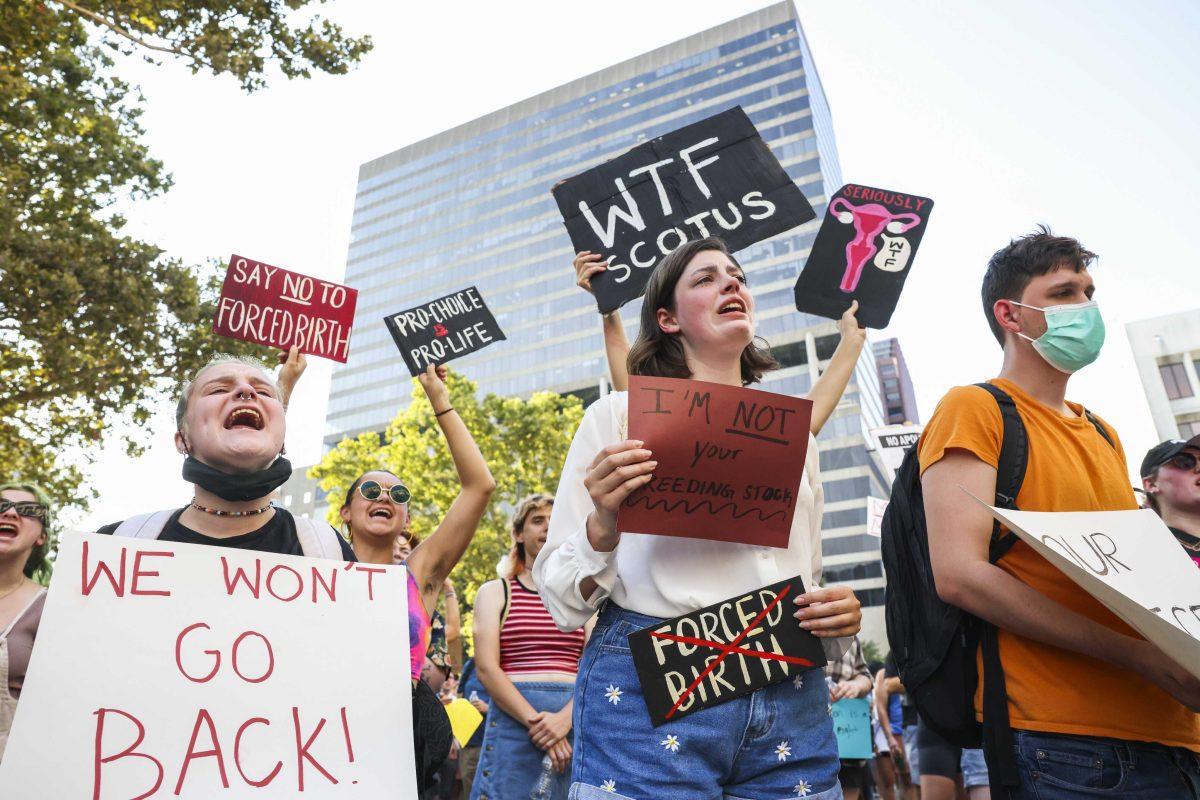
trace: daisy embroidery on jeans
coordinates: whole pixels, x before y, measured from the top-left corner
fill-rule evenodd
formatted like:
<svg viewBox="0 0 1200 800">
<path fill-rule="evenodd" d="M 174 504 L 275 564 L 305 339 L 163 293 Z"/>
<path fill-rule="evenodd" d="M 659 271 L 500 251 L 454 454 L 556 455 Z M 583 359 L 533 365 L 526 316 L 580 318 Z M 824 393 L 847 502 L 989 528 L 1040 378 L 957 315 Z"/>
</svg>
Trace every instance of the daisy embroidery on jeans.
<svg viewBox="0 0 1200 800">
<path fill-rule="evenodd" d="M 620 702 L 621 696 L 623 693 L 620 688 L 610 684 L 607 688 L 605 694 L 606 699 L 615 706 Z"/>
<path fill-rule="evenodd" d="M 791 754 L 791 749 L 788 741 L 784 740 L 779 743 L 775 749 L 775 753 L 779 761 L 786 761 Z"/>
<path fill-rule="evenodd" d="M 798 797 L 803 797 L 808 795 L 811 790 L 811 786 L 807 781 L 801 780 L 798 784 L 794 786 L 793 791 L 795 791 Z"/>
<path fill-rule="evenodd" d="M 615 786 L 615 781 L 611 779 L 604 781 L 601 786 L 601 790 L 612 793 L 616 793 Z"/>
<path fill-rule="evenodd" d="M 672 753 L 677 753 L 679 749 L 680 745 L 677 735 L 668 735 L 665 739 L 660 742 L 660 745 L 666 750 Z"/>
<path fill-rule="evenodd" d="M 803 688 L 803 675 L 797 675 L 793 680 L 794 687 L 798 690 Z"/>
</svg>

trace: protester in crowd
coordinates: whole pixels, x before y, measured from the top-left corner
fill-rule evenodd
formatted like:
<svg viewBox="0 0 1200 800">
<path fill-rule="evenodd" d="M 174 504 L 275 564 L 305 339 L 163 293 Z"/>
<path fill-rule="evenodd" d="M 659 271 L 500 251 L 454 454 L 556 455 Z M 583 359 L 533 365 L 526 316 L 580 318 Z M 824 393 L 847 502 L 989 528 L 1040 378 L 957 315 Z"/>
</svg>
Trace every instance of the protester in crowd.
<svg viewBox="0 0 1200 800">
<path fill-rule="evenodd" d="M 557 494 L 548 543 L 538 557 L 534 572 L 546 604 L 561 630 L 578 630 L 603 606 L 582 661 L 576 689 L 576 754 L 572 780 L 580 796 L 651 797 L 780 797 L 799 794 L 822 799 L 840 797 L 838 750 L 828 710 L 828 690 L 821 679 L 783 682 L 671 722 L 670 728 L 652 728 L 626 637 L 632 631 L 780 580 L 800 576 L 807 591 L 796 599 L 798 624 L 827 640 L 832 658 L 839 659 L 860 624 L 859 602 L 848 587 L 819 588 L 822 497 L 817 458 L 809 457 L 798 493 L 789 547 L 771 550 L 728 542 L 620 533 L 615 512 L 626 497 L 651 479 L 656 463 L 644 443 L 627 439 L 628 394 L 616 391 L 588 408 L 568 453 Z M 647 281 L 639 335 L 628 358 L 629 374 L 698 379 L 739 387 L 756 382 L 778 364 L 755 342 L 754 303 L 742 270 L 719 238 L 687 242 L 662 259 Z"/>
<path fill-rule="evenodd" d="M 910 709 L 893 655 L 889 654 L 883 668 L 876 673 L 873 698 L 880 723 L 877 734 L 882 740 L 881 768 L 888 770 L 894 779 L 895 793 L 909 800 L 916 800 L 920 784 L 915 747 L 910 747 L 909 727 L 915 740 L 916 726 L 908 723 L 915 718 L 915 710 Z"/>
<path fill-rule="evenodd" d="M 1200 435 L 1188 440 L 1169 440 L 1154 447 L 1146 455 L 1140 467 L 1147 503 L 1163 520 L 1193 561 L 1200 567 Z"/>
<path fill-rule="evenodd" d="M 856 636 L 840 660 L 828 662 L 825 672 L 829 684 L 830 704 L 845 699 L 856 699 L 867 697 L 872 689 L 872 680 L 859 639 Z M 839 774 L 839 781 L 846 800 L 860 800 L 867 783 L 867 761 L 863 759 L 842 759 Z"/>
<path fill-rule="evenodd" d="M 448 576 L 470 544 L 496 484 L 475 441 L 450 402 L 444 367 L 431 365 L 418 378 L 449 447 L 461 488 L 434 532 L 411 551 L 404 560 L 408 573 L 409 644 L 414 695 L 414 724 L 420 787 L 425 791 L 449 753 L 451 742 L 448 718 L 435 695 L 436 689 L 420 679 L 431 639 L 431 618 L 437 607 L 439 594 L 447 589 Z M 365 563 L 393 564 L 398 540 L 408 524 L 409 491 L 397 476 L 386 470 L 371 470 L 359 476 L 348 488 L 340 513 L 359 560 Z"/>
<path fill-rule="evenodd" d="M 984 646 L 998 638 L 998 656 L 1008 702 L 984 703 L 987 668 L 983 666 L 975 710 L 983 719 L 992 793 L 1019 799 L 1095 797 L 1104 792 L 1125 798 L 1200 797 L 1200 716 L 1200 681 L 1131 629 L 1094 598 L 1005 530 L 1000 533 L 1012 547 L 995 562 L 988 559 L 994 524 L 988 511 L 963 493 L 991 502 L 995 495 L 1003 421 L 998 401 L 981 387 L 954 387 L 939 404 L 918 445 L 932 569 L 940 597 L 1000 629 L 997 638 L 984 627 Z M 1097 358 L 1105 335 L 1088 268 L 1096 256 L 1071 238 L 1056 236 L 1045 228 L 1011 242 L 992 256 L 983 283 L 982 297 L 987 320 L 1005 355 L 999 377 L 988 382 L 1011 396 L 1027 431 L 1027 469 L 1014 506 L 1027 511 L 1105 511 L 1137 508 L 1128 480 L 1124 453 L 1114 431 L 1065 395 L 1071 375 Z"/>
<path fill-rule="evenodd" d="M 897 738 L 902 735 L 900 694 L 888 694 L 885 687 L 888 677 L 887 666 L 881 666 L 875 671 L 873 679 L 872 710 L 874 718 L 873 739 L 875 754 L 874 765 L 877 784 L 883 797 L 887 800 L 899 800 L 904 794 L 904 762 L 901 746 Z"/>
<path fill-rule="evenodd" d="M 943 737 L 925 722 L 918 719 L 917 732 L 917 747 L 920 753 L 921 774 L 919 779 L 922 800 L 954 800 L 960 796 L 959 789 L 963 790 L 970 800 L 990 800 L 989 778 L 983 750 L 976 748 L 966 749 L 957 747 Z"/>
<path fill-rule="evenodd" d="M 35 641 L 45 600 L 45 589 L 31 578 L 44 568 L 52 535 L 51 505 L 43 492 L 34 484 L 9 483 L 0 485 L 0 760 L 3 755 Z"/>
<path fill-rule="evenodd" d="M 486 728 L 486 719 L 490 709 L 490 697 L 480 681 L 475 668 L 475 660 L 471 657 L 464 665 L 460 678 L 460 692 L 484 718 L 467 743 L 459 750 L 459 766 L 463 789 L 462 796 L 464 800 L 471 798 L 473 784 L 482 751 L 483 740 Z"/>
<path fill-rule="evenodd" d="M 568 770 L 572 753 L 572 695 L 586 634 L 581 628 L 567 633 L 559 631 L 541 599 L 531 567 L 546 540 L 553 498 L 541 493 L 522 498 L 514 512 L 512 524 L 513 547 L 498 567 L 502 578 L 482 585 L 477 593 L 474 609 L 474 642 L 477 673 L 495 707 L 489 715 L 471 797 L 493 800 L 527 800 L 543 769 L 543 758 L 548 755 L 556 774 L 552 797 L 565 800 L 569 786 Z"/>
<path fill-rule="evenodd" d="M 866 341 L 866 330 L 859 327 L 855 315 L 859 304 L 855 300 L 837 324 L 841 339 L 827 366 L 805 397 L 813 402 L 810 429 L 814 436 L 819 435 L 824 425 L 833 414 L 847 386 Z M 615 391 L 626 391 L 628 387 L 628 368 L 626 363 L 630 347 L 618 309 L 601 316 L 606 355 L 610 370 L 612 386 Z M 592 293 L 591 278 L 607 269 L 607 263 L 600 254 L 580 251 L 573 262 L 579 286 Z"/>
</svg>

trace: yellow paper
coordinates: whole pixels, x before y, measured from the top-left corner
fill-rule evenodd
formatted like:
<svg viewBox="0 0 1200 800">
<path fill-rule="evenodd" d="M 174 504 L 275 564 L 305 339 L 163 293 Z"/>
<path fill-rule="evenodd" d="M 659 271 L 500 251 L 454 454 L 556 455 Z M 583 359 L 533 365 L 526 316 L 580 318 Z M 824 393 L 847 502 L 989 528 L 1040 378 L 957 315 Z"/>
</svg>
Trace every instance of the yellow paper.
<svg viewBox="0 0 1200 800">
<path fill-rule="evenodd" d="M 458 698 L 446 706 L 446 711 L 450 721 L 453 734 L 460 747 L 464 747 L 471 738 L 483 720 L 483 715 L 467 700 L 463 698 Z"/>
</svg>

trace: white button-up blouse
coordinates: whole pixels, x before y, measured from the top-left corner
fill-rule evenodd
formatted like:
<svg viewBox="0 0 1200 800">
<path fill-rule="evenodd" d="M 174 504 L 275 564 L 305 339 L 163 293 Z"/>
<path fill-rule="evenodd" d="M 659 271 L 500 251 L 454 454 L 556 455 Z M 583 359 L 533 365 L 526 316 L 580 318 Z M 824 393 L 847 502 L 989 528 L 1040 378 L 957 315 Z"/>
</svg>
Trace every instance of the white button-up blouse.
<svg viewBox="0 0 1200 800">
<path fill-rule="evenodd" d="M 615 392 L 601 398 L 587 410 L 568 452 L 553 507 L 547 541 L 534 564 L 534 576 L 544 602 L 559 628 L 565 631 L 581 628 L 607 598 L 625 609 L 654 617 L 667 618 L 688 613 L 744 592 L 800 575 L 807 590 L 817 586 L 821 578 L 821 525 L 823 506 L 817 443 L 810 433 L 808 453 L 787 548 L 760 547 L 738 543 L 622 532 L 616 549 L 606 553 L 594 551 L 587 538 L 586 519 L 595 507 L 583 482 L 588 468 L 601 449 L 627 439 L 628 401 L 626 392 Z M 850 640 L 825 640 L 827 657 L 839 658 Z M 587 600 L 580 593 L 581 580 L 592 576 L 598 587 Z"/>
</svg>

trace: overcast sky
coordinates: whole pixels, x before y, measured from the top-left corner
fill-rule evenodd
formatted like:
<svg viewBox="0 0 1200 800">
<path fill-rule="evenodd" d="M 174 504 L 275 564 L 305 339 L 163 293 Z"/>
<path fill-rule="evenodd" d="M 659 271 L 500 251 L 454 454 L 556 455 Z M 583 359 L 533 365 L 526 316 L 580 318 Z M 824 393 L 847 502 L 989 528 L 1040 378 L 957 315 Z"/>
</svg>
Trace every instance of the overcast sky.
<svg viewBox="0 0 1200 800">
<path fill-rule="evenodd" d="M 923 419 L 950 386 L 986 379 L 999 371 L 1000 351 L 987 329 L 979 298 L 980 276 L 990 253 L 1043 221 L 1099 253 L 1096 294 L 1110 334 L 1100 360 L 1073 379 L 1069 393 L 1117 426 L 1134 466 L 1156 438 L 1123 325 L 1132 320 L 1200 307 L 1193 237 L 1200 215 L 1200 161 L 1195 121 L 1200 95 L 1200 4 L 1186 0 L 1130 3 L 1113 0 L 970 2 L 801 2 L 796 4 L 831 105 L 844 179 L 932 197 L 937 205 L 892 326 L 880 335 L 900 337 L 915 383 Z M 290 82 L 277 76 L 266 90 L 246 96 L 231 79 L 195 76 L 178 63 L 151 68 L 132 61 L 122 69 L 146 95 L 146 142 L 176 178 L 167 196 L 129 208 L 130 231 L 191 262 L 242 252 L 292 270 L 338 281 L 344 272 L 357 170 L 362 163 L 473 118 L 766 5 L 752 0 L 607 0 L 603 4 L 516 0 L 512 2 L 400 3 L 336 0 L 321 9 L 353 33 L 370 32 L 376 48 L 351 75 Z M 79 523 L 88 527 L 184 502 L 191 494 L 178 476 L 181 459 L 171 446 L 170 400 L 144 439 L 155 444 L 145 457 L 131 462 L 114 439 L 90 473 L 101 496 Z M 314 358 L 289 411 L 288 453 L 296 465 L 319 458 L 330 369 Z M 407 373 L 397 356 L 397 381 Z"/>
</svg>

